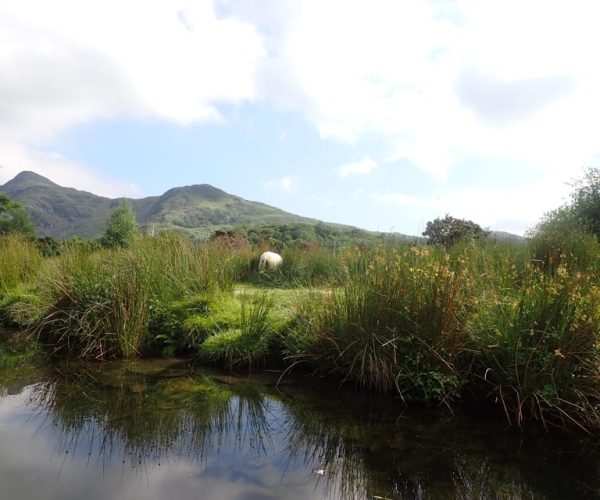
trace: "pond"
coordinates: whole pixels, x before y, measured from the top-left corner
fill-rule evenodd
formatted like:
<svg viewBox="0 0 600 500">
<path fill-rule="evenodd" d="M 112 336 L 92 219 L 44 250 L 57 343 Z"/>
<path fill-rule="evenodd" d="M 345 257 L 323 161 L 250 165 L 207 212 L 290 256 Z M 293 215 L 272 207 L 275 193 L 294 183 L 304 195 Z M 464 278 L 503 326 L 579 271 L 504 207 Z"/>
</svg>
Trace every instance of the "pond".
<svg viewBox="0 0 600 500">
<path fill-rule="evenodd" d="M 503 428 L 503 421 L 449 414 L 448 410 L 407 413 L 399 401 L 331 387 L 318 378 L 286 378 L 277 386 L 278 374 L 233 375 L 193 368 L 184 360 L 91 363 L 60 363 L 42 367 L 31 366 L 0 370 L 0 499 L 103 499 L 281 499 L 512 498 L 595 498 L 600 496 L 600 455 L 592 439 L 535 432 L 526 435 Z"/>
</svg>

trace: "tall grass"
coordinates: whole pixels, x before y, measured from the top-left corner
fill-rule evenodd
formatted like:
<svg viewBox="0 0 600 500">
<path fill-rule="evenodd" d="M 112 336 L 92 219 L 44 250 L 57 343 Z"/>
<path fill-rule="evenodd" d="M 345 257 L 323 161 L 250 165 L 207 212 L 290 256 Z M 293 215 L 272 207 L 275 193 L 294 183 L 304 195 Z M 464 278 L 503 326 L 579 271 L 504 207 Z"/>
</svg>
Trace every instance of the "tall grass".
<svg viewBox="0 0 600 500">
<path fill-rule="evenodd" d="M 586 251 L 581 253 L 581 241 L 575 241 L 573 250 L 563 246 L 562 263 L 557 266 L 537 258 L 536 246 L 517 248 L 498 244 L 480 243 L 457 246 L 449 251 L 420 247 L 360 252 L 341 261 L 345 274 L 341 288 L 312 294 L 301 307 L 297 328 L 284 339 L 288 360 L 293 363 L 305 363 L 322 373 L 339 377 L 343 381 L 352 381 L 363 387 L 385 392 L 396 391 L 407 401 L 426 401 L 447 404 L 462 398 L 475 399 L 500 406 L 510 423 L 520 425 L 535 419 L 547 425 L 600 429 L 600 290 L 592 256 L 600 253 L 589 240 L 585 242 Z"/>
<path fill-rule="evenodd" d="M 586 428 L 600 427 L 600 291 L 596 280 L 589 275 L 569 272 L 564 264 L 552 274 L 545 273 L 533 265 L 521 284 L 512 288 L 501 289 L 480 298 L 476 312 L 471 319 L 470 332 L 477 353 L 472 373 L 473 385 L 480 389 L 480 397 L 487 397 L 499 402 L 509 422 L 522 426 L 525 421 L 537 420 L 543 423 L 565 427 L 576 425 Z"/>
<path fill-rule="evenodd" d="M 129 249 L 101 250 L 92 253 L 78 248 L 66 249 L 53 263 L 38 284 L 46 306 L 31 329 L 57 350 L 65 350 L 83 357 L 130 357 L 140 354 L 152 344 L 150 326 L 163 309 L 173 302 L 194 294 L 209 295 L 218 291 L 233 289 L 233 276 L 219 250 L 209 246 L 200 247 L 178 235 L 168 234 L 157 238 L 142 238 Z"/>
<path fill-rule="evenodd" d="M 0 238 L 0 293 L 4 293 L 31 279 L 38 272 L 42 265 L 43 257 L 34 242 L 20 235 L 7 235 Z"/>
<path fill-rule="evenodd" d="M 323 372 L 336 374 L 344 380 L 353 380 L 363 387 L 384 391 L 397 390 L 405 400 L 430 400 L 446 401 L 457 396 L 462 381 L 460 359 L 465 343 L 464 327 L 470 298 L 463 294 L 463 274 L 451 269 L 448 255 L 441 250 L 419 247 L 397 250 L 359 251 L 356 256 L 346 258 L 343 264 L 345 273 L 344 282 L 341 288 L 327 293 L 314 293 L 302 307 L 296 330 L 285 339 L 289 359 L 294 362 L 307 362 Z"/>
<path fill-rule="evenodd" d="M 282 251 L 283 264 L 277 270 L 258 271 L 258 258 L 261 252 L 255 252 L 248 264 L 248 271 L 243 275 L 242 280 L 258 285 L 277 287 L 319 286 L 335 284 L 339 282 L 340 274 L 339 259 L 332 250 L 314 246 L 303 248 L 289 247 Z"/>
<path fill-rule="evenodd" d="M 64 245 L 59 256 L 44 258 L 31 242 L 11 236 L 0 240 L 0 311 L 3 320 L 26 327 L 54 350 L 88 358 L 132 357 L 160 352 L 167 356 L 182 350 L 198 351 L 202 360 L 231 367 L 262 365 L 267 359 L 309 366 L 325 375 L 372 390 L 399 393 L 406 402 L 432 402 L 449 405 L 461 399 L 474 399 L 499 407 L 512 425 L 534 420 L 553 425 L 600 429 L 600 247 L 594 237 L 576 232 L 570 237 L 538 235 L 522 247 L 486 242 L 461 243 L 448 250 L 421 246 L 358 248 L 336 253 L 317 248 L 285 249 L 283 267 L 271 273 L 259 273 L 255 266 L 259 251 L 246 245 L 233 247 L 218 241 L 198 245 L 175 233 L 140 239 L 127 249 L 101 249 L 79 244 Z M 302 291 L 250 292 L 240 298 L 233 286 L 240 280 L 278 287 L 297 287 Z"/>
<path fill-rule="evenodd" d="M 209 336 L 199 347 L 199 354 L 204 360 L 221 364 L 228 368 L 239 367 L 251 367 L 264 362 L 276 333 L 274 320 L 272 316 L 273 300 L 266 292 L 255 296 L 242 296 L 239 317 L 239 321 L 236 326 Z"/>
</svg>

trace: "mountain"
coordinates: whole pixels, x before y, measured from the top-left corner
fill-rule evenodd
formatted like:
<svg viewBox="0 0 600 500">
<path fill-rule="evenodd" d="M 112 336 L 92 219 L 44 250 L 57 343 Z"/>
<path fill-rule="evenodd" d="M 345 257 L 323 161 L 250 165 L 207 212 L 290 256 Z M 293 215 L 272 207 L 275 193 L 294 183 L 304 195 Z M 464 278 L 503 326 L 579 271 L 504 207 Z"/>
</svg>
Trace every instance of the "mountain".
<svg viewBox="0 0 600 500">
<path fill-rule="evenodd" d="M 170 189 L 162 195 L 131 200 L 140 226 L 150 229 L 180 229 L 195 237 L 206 237 L 218 229 L 226 229 L 239 225 L 285 224 L 298 223 L 318 224 L 318 220 L 299 216 L 262 203 L 250 201 L 227 193 L 207 184 L 201 184 Z M 71 188 L 63 187 L 34 172 L 20 172 L 16 177 L 0 187 L 0 192 L 23 203 L 30 213 L 40 236 L 50 236 L 59 239 L 75 236 L 96 237 L 103 232 L 106 220 L 112 211 L 124 198 L 112 199 Z"/>
</svg>

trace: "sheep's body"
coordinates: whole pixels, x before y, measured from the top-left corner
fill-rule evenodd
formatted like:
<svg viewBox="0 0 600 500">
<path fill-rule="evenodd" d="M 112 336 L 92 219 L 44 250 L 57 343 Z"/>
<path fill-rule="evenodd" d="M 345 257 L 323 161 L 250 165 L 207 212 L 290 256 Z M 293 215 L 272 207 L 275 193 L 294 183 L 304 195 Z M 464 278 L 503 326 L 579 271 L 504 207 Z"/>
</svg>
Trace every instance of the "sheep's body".
<svg viewBox="0 0 600 500">
<path fill-rule="evenodd" d="M 259 271 L 264 272 L 262 271 L 272 270 L 276 269 L 281 266 L 283 261 L 282 256 L 274 252 L 268 251 L 262 254 L 259 261 Z"/>
</svg>

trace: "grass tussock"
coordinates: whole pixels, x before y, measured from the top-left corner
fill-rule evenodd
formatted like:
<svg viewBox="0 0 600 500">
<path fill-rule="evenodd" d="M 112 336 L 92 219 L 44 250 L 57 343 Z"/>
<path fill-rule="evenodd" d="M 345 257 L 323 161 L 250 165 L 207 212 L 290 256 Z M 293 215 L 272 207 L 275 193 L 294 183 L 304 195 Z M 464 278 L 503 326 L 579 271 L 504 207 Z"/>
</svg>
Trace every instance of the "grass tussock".
<svg viewBox="0 0 600 500">
<path fill-rule="evenodd" d="M 420 247 L 362 252 L 346 259 L 343 264 L 345 274 L 342 288 L 328 293 L 315 293 L 303 304 L 295 331 L 286 338 L 285 343 L 290 360 L 295 362 L 304 361 L 327 373 L 334 373 L 346 380 L 356 381 L 362 387 L 384 391 L 397 390 L 406 400 L 423 399 L 447 400 L 455 397 L 460 389 L 462 380 L 459 363 L 465 342 L 465 324 L 469 298 L 464 296 L 463 275 L 451 268 L 448 255 L 442 251 Z"/>
<path fill-rule="evenodd" d="M 0 238 L 0 293 L 5 293 L 21 284 L 30 280 L 36 275 L 43 265 L 43 257 L 36 244 L 24 237 L 19 235 L 7 235 Z"/>
<path fill-rule="evenodd" d="M 214 363 L 221 364 L 228 368 L 239 367 L 251 367 L 263 363 L 276 334 L 275 321 L 272 316 L 273 300 L 266 292 L 253 296 L 242 295 L 240 301 L 239 318 L 235 325 L 208 337 L 199 347 L 199 353 L 202 359 Z"/>
<path fill-rule="evenodd" d="M 543 423 L 565 427 L 576 425 L 586 428 L 600 426 L 600 354 L 599 350 L 600 328 L 600 290 L 595 279 L 579 273 L 570 274 L 564 266 L 558 268 L 555 274 L 549 275 L 534 267 L 521 285 L 511 289 L 504 289 L 480 298 L 476 314 L 471 319 L 470 331 L 477 353 L 472 373 L 473 385 L 481 389 L 482 396 L 486 396 L 500 404 L 509 422 L 522 426 L 526 421 L 537 420 Z"/>
<path fill-rule="evenodd" d="M 73 248 L 66 248 L 37 283 L 45 306 L 30 329 L 57 350 L 66 350 L 79 356 L 103 359 L 107 357 L 132 357 L 153 349 L 153 344 L 163 342 L 159 334 L 167 335 L 171 343 L 185 342 L 190 339 L 173 338 L 164 318 L 170 316 L 168 307 L 190 296 L 201 295 L 207 297 L 233 287 L 233 274 L 219 249 L 210 246 L 200 247 L 178 235 L 168 234 L 154 239 L 142 238 L 127 249 L 102 249 L 94 252 Z"/>
</svg>

